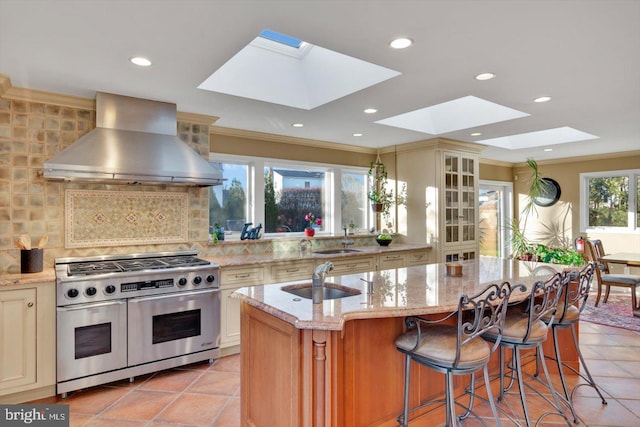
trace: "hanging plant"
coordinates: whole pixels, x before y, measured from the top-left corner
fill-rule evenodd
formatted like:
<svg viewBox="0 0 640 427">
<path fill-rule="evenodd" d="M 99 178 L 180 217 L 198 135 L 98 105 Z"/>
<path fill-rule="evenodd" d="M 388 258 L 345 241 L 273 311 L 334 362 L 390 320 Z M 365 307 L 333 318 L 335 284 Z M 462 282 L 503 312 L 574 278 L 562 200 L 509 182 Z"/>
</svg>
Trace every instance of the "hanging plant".
<svg viewBox="0 0 640 427">
<path fill-rule="evenodd" d="M 406 184 L 403 184 L 402 188 L 396 197 L 393 192 L 389 187 L 388 178 L 388 174 L 385 166 L 378 157 L 376 161 L 371 163 L 368 173 L 370 182 L 368 197 L 375 212 L 381 212 L 385 218 L 390 218 L 390 210 L 393 205 L 406 205 Z"/>
</svg>

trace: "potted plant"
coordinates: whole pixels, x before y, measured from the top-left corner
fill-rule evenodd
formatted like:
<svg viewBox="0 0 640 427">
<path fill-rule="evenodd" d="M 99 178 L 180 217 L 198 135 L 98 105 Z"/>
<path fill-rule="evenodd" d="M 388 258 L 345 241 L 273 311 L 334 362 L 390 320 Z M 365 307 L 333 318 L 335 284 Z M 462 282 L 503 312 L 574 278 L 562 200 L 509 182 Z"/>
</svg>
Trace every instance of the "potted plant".
<svg viewBox="0 0 640 427">
<path fill-rule="evenodd" d="M 378 235 L 377 235 L 376 239 L 377 243 L 381 246 L 389 246 L 393 239 L 391 234 L 387 233 L 383 233 Z"/>
<path fill-rule="evenodd" d="M 320 218 L 316 218 L 315 215 L 310 212 L 309 213 L 305 215 L 305 220 L 308 221 L 308 225 L 305 229 L 305 236 L 309 237 L 313 237 L 315 233 L 315 230 L 314 225 L 321 226 L 322 224 L 322 219 Z"/>
<path fill-rule="evenodd" d="M 393 190 L 388 187 L 388 174 L 384 165 L 379 158 L 375 162 L 371 162 L 368 173 L 370 181 L 370 190 L 368 194 L 368 199 L 370 200 L 372 208 L 375 212 L 381 212 L 385 218 L 389 218 L 391 206 L 395 204 L 401 205 L 406 203 L 406 184 L 404 184 L 398 195 L 394 196 Z"/>
<path fill-rule="evenodd" d="M 514 217 L 508 227 L 510 232 L 509 241 L 512 251 L 512 257 L 517 259 L 526 260 L 531 260 L 533 256 L 533 245 L 526 237 L 520 227 L 517 219 Z"/>
</svg>

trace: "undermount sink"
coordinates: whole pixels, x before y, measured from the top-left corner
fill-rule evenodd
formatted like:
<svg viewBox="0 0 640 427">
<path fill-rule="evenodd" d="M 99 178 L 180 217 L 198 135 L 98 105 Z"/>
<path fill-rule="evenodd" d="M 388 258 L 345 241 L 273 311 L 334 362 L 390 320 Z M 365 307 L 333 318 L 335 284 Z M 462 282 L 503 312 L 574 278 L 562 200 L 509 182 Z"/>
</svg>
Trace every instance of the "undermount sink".
<svg viewBox="0 0 640 427">
<path fill-rule="evenodd" d="M 355 249 L 351 249 L 341 248 L 339 249 L 328 249 L 315 251 L 312 253 L 319 254 L 342 254 L 349 253 L 362 252 L 361 250 Z"/>
<path fill-rule="evenodd" d="M 323 299 L 338 299 L 346 297 L 354 296 L 362 294 L 360 290 L 350 288 L 331 283 L 325 283 L 323 287 Z M 281 288 L 284 291 L 305 299 L 312 299 L 312 286 L 310 282 L 306 284 L 289 285 Z"/>
</svg>

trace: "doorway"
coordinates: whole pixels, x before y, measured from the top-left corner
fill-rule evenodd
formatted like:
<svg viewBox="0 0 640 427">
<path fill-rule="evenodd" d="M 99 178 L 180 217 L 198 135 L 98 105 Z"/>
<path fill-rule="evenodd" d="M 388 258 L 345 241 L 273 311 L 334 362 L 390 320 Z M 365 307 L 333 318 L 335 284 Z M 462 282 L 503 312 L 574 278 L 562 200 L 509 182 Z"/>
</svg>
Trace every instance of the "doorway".
<svg viewBox="0 0 640 427">
<path fill-rule="evenodd" d="M 512 216 L 513 208 L 513 185 L 511 182 L 495 181 L 481 181 L 479 189 L 479 227 L 480 255 L 507 258 L 510 256 L 509 239 L 509 223 Z"/>
</svg>

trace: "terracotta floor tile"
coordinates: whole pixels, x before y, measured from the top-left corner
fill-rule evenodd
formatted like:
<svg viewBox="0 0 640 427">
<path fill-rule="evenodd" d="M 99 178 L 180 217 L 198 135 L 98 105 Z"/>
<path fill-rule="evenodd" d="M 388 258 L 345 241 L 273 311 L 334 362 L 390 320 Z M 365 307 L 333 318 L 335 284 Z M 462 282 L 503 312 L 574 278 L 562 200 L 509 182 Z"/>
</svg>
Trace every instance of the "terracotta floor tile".
<svg viewBox="0 0 640 427">
<path fill-rule="evenodd" d="M 96 417 L 87 422 L 83 427 L 146 427 L 146 421 L 121 420 L 117 419 L 104 418 Z"/>
<path fill-rule="evenodd" d="M 211 427 L 240 427 L 240 398 L 235 398 L 229 400 L 227 404 L 222 410 L 218 417 L 217 417 L 211 425 Z"/>
<path fill-rule="evenodd" d="M 202 371 L 186 370 L 166 370 L 158 373 L 137 388 L 141 390 L 154 390 L 161 391 L 182 392 L 194 382 L 202 373 Z"/>
<path fill-rule="evenodd" d="M 227 402 L 228 398 L 199 394 L 185 393 L 181 395 L 156 417 L 154 421 L 159 422 L 165 421 L 196 426 L 208 426 L 221 411 Z"/>
<path fill-rule="evenodd" d="M 216 360 L 212 368 L 213 370 L 220 371 L 237 372 L 239 374 L 240 370 L 241 359 L 239 354 L 235 355 L 229 356 Z"/>
<path fill-rule="evenodd" d="M 70 412 L 69 417 L 69 427 L 82 427 L 94 417 L 93 415 L 87 415 L 83 414 L 73 413 Z"/>
<path fill-rule="evenodd" d="M 128 390 L 122 388 L 104 387 L 100 386 L 75 392 L 71 394 L 65 399 L 58 398 L 58 403 L 68 404 L 70 412 L 88 414 L 97 414 L 127 394 Z"/>
<path fill-rule="evenodd" d="M 132 390 L 112 407 L 100 414 L 102 417 L 119 419 L 142 420 L 151 420 L 169 405 L 176 397 L 175 393 L 136 390 Z"/>
<path fill-rule="evenodd" d="M 574 399 L 574 407 L 579 417 L 584 424 L 590 426 L 603 426 L 636 427 L 640 425 L 640 419 L 617 401 L 613 399 L 609 400 L 608 405 L 602 405 L 599 399 L 589 398 L 579 398 Z"/>
<path fill-rule="evenodd" d="M 221 372 L 211 370 L 206 372 L 191 385 L 187 390 L 189 393 L 201 393 L 215 395 L 234 396 L 240 387 L 240 377 L 239 373 Z"/>
</svg>

